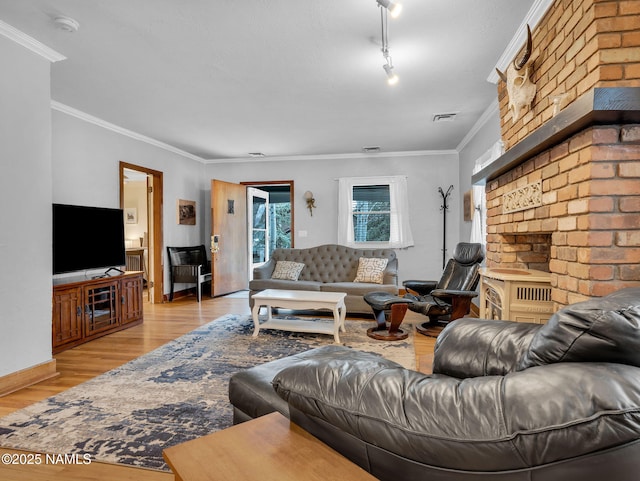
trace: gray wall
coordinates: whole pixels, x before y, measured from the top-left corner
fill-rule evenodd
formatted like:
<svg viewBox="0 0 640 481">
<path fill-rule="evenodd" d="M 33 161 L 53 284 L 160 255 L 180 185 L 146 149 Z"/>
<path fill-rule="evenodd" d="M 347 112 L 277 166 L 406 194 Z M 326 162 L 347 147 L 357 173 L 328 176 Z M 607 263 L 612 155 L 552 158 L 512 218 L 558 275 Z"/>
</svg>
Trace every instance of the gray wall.
<svg viewBox="0 0 640 481">
<path fill-rule="evenodd" d="M 0 112 L 0 154 L 3 172 L 0 178 L 0 311 L 0 376 L 34 366 L 51 360 L 52 267 L 51 244 L 51 165 L 50 66 L 49 61 L 0 36 L 0 56 L 3 62 L 3 70 L 0 76 L 0 91 L 3 97 Z"/>
<path fill-rule="evenodd" d="M 163 222 L 164 245 L 193 245 L 207 242 L 210 228 L 208 218 L 210 201 L 208 191 L 209 187 L 203 178 L 204 165 L 200 162 L 176 154 L 150 144 L 123 135 L 59 111 L 52 112 L 53 124 L 53 202 L 115 208 L 120 207 L 119 188 L 119 162 L 121 161 L 163 172 L 164 189 Z M 177 199 L 194 200 L 198 209 L 196 226 L 178 225 L 176 219 Z M 168 280 L 165 268 L 165 290 L 168 291 Z"/>
<path fill-rule="evenodd" d="M 296 161 L 260 161 L 240 163 L 209 164 L 205 170 L 205 177 L 232 182 L 280 180 L 295 180 L 295 246 L 299 248 L 337 242 L 337 223 L 338 177 L 404 175 L 408 177 L 409 200 L 411 212 L 411 223 L 415 246 L 398 250 L 400 280 L 415 278 L 422 279 L 439 279 L 442 269 L 442 215 L 440 209 L 442 202 L 438 187 L 446 190 L 450 184 L 459 189 L 458 154 L 454 152 L 442 154 L 407 157 L 386 157 L 382 154 L 368 158 L 323 159 Z M 459 240 L 460 209 L 458 196 L 452 196 L 447 221 L 447 246 L 449 253 Z M 307 190 L 313 191 L 317 207 L 311 217 L 301 195 Z M 300 231 L 307 231 L 307 237 L 300 237 Z"/>
</svg>

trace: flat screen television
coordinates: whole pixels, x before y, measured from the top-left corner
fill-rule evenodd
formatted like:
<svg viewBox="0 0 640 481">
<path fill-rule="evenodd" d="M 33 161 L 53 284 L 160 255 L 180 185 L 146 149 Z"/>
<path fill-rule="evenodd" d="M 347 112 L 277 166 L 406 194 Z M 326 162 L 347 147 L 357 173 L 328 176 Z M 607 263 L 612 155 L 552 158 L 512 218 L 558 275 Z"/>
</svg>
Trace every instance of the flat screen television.
<svg viewBox="0 0 640 481">
<path fill-rule="evenodd" d="M 122 209 L 105 208 L 60 204 L 53 204 L 53 274 L 58 274 L 93 269 L 125 266 L 124 218 Z"/>
</svg>

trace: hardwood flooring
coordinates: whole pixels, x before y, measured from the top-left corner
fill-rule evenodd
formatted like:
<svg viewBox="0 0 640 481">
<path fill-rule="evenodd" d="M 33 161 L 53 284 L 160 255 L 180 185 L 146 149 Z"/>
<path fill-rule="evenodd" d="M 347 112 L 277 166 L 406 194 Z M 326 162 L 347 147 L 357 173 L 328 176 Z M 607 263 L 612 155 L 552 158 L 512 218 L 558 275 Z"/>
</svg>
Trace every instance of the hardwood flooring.
<svg viewBox="0 0 640 481">
<path fill-rule="evenodd" d="M 235 295 L 213 299 L 206 297 L 198 304 L 193 296 L 178 299 L 171 303 L 144 305 L 144 323 L 126 330 L 114 333 L 55 355 L 59 376 L 0 398 L 0 417 L 68 389 L 132 360 L 196 328 L 228 313 L 250 314 L 247 298 Z M 88 465 L 56 465 L 52 464 L 28 465 L 7 465 L 0 462 L 0 479 L 4 481 L 60 481 L 64 480 L 79 481 L 113 480 L 168 481 L 173 479 L 173 475 L 167 473 L 94 462 Z M 430 372 L 435 339 L 416 334 L 415 342 L 417 369 L 426 373 Z M 425 317 L 408 311 L 403 326 L 424 321 Z M 0 449 L 0 454 L 21 454 L 16 450 Z"/>
</svg>

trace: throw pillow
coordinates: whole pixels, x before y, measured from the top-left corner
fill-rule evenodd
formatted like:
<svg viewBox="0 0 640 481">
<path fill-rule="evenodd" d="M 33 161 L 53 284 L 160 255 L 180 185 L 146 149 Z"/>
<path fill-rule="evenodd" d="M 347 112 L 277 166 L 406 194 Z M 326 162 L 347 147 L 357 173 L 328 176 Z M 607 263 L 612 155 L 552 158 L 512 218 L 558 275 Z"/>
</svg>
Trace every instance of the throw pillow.
<svg viewBox="0 0 640 481">
<path fill-rule="evenodd" d="M 383 273 L 388 263 L 388 259 L 378 258 L 367 258 L 361 257 L 359 260 L 359 264 L 356 276 L 353 282 L 360 283 L 372 283 L 383 284 Z"/>
<path fill-rule="evenodd" d="M 292 280 L 296 281 L 305 265 L 304 263 L 299 263 L 291 261 L 277 261 L 275 268 L 271 276 L 272 279 Z"/>
</svg>

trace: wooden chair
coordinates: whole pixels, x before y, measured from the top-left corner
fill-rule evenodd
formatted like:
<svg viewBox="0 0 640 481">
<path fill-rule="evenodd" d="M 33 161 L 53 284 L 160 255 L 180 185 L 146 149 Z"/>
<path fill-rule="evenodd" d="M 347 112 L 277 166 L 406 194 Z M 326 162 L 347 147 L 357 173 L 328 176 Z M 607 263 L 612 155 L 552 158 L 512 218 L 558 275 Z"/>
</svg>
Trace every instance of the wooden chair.
<svg viewBox="0 0 640 481">
<path fill-rule="evenodd" d="M 145 249 L 142 248 L 138 249 L 126 249 L 126 271 L 143 271 L 143 276 L 144 282 L 146 283 L 148 279 L 148 274 L 145 259 Z"/>
<path fill-rule="evenodd" d="M 173 301 L 174 289 L 175 283 L 196 283 L 197 301 L 201 302 L 201 294 L 202 284 L 206 282 L 211 282 L 212 277 L 211 272 L 211 264 L 206 255 L 206 249 L 204 245 L 199 246 L 183 247 L 167 247 L 169 263 L 170 281 L 170 290 L 169 301 Z"/>
</svg>

